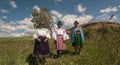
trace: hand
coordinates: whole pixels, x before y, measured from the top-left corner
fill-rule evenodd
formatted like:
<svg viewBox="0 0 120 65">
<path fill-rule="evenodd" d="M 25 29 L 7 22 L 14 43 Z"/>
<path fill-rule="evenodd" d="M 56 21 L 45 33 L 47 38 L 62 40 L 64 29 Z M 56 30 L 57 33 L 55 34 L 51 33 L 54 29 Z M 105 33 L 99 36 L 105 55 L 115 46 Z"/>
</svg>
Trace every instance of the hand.
<svg viewBox="0 0 120 65">
<path fill-rule="evenodd" d="M 54 40 L 54 44 L 58 43 L 57 42 L 57 40 Z"/>
<path fill-rule="evenodd" d="M 45 39 L 44 42 L 48 41 L 48 39 Z"/>
<path fill-rule="evenodd" d="M 36 39 L 40 42 L 42 40 L 38 39 Z"/>
<path fill-rule="evenodd" d="M 66 43 L 64 39 L 63 42 L 64 43 Z"/>
</svg>

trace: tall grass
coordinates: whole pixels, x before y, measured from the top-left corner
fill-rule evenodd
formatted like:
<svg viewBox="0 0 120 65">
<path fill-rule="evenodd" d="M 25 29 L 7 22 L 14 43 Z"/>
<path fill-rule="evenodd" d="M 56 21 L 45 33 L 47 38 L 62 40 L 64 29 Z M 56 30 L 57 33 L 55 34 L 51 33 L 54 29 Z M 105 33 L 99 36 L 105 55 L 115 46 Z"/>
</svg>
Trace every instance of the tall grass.
<svg viewBox="0 0 120 65">
<path fill-rule="evenodd" d="M 56 59 L 51 59 L 47 58 L 46 61 L 45 65 L 120 65 L 120 32 L 118 29 L 117 31 L 114 29 L 110 27 L 105 27 L 97 29 L 91 29 L 89 26 L 88 28 L 84 28 L 85 38 L 84 48 L 82 50 L 82 54 L 80 55 L 72 55 L 73 49 L 71 45 L 70 39 L 69 41 L 68 39 L 66 42 L 67 48 L 67 50 L 66 54 L 63 55 L 63 57 Z M 0 38 L 0 65 L 29 65 L 30 62 L 33 62 L 31 61 L 29 61 L 33 51 L 34 44 L 33 42 L 32 37 L 21 37 L 17 38 Z M 53 47 L 53 40 L 49 40 L 49 43 L 51 51 L 54 54 L 56 54 L 56 52 Z"/>
</svg>

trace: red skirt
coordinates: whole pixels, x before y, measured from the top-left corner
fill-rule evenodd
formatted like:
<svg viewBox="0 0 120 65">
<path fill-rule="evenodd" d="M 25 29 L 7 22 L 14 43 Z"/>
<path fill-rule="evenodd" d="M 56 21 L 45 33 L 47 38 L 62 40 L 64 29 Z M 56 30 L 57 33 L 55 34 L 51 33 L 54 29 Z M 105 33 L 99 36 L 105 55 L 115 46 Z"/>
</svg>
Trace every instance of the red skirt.
<svg viewBox="0 0 120 65">
<path fill-rule="evenodd" d="M 54 46 L 55 50 L 65 50 L 66 49 L 66 45 L 63 39 L 63 36 L 62 35 L 58 35 L 57 38 L 58 39 L 54 41 Z"/>
</svg>

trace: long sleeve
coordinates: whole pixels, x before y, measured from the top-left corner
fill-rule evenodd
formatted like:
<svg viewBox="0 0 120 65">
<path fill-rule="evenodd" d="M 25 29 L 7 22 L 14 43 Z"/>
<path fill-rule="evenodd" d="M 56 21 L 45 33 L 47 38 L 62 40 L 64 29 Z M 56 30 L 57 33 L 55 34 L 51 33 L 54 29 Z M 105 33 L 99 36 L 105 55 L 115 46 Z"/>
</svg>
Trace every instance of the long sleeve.
<svg viewBox="0 0 120 65">
<path fill-rule="evenodd" d="M 74 42 L 75 32 L 75 28 L 73 28 L 71 34 L 71 41 Z"/>
<path fill-rule="evenodd" d="M 56 35 L 57 37 L 55 30 L 52 32 L 52 37 L 55 41 L 56 39 Z"/>
<path fill-rule="evenodd" d="M 68 34 L 64 31 L 64 40 L 70 39 L 69 38 Z"/>
<path fill-rule="evenodd" d="M 50 31 L 48 29 L 46 32 L 46 37 L 50 39 L 51 38 L 50 33 Z"/>
<path fill-rule="evenodd" d="M 35 30 L 34 34 L 33 35 L 33 39 L 36 39 L 38 34 L 38 30 Z"/>
</svg>

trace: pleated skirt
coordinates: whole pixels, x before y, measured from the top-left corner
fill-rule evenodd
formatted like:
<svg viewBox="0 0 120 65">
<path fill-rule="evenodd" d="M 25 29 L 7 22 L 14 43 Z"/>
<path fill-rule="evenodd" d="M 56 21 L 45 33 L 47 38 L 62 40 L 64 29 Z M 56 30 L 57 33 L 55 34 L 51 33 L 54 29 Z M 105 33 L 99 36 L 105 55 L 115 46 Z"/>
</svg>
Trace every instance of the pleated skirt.
<svg viewBox="0 0 120 65">
<path fill-rule="evenodd" d="M 63 39 L 63 36 L 62 35 L 58 35 L 57 38 L 56 42 L 55 40 L 54 42 L 54 46 L 55 50 L 65 50 L 66 49 L 66 45 Z"/>
</svg>

